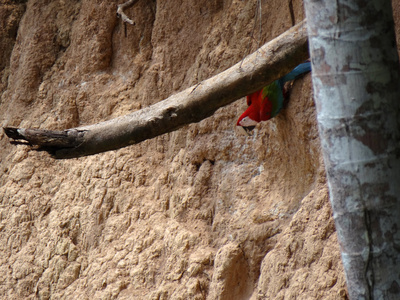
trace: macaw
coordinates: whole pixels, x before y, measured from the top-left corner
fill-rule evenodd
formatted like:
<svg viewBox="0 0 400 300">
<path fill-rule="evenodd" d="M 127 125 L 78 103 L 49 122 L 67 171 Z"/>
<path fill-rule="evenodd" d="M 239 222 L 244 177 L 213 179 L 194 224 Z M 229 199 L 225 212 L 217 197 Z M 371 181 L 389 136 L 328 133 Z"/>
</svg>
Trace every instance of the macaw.
<svg viewBox="0 0 400 300">
<path fill-rule="evenodd" d="M 268 120 L 274 117 L 279 113 L 283 106 L 284 100 L 287 96 L 286 92 L 284 89 L 284 84 L 289 81 L 293 80 L 300 75 L 311 71 L 311 62 L 306 62 L 299 65 L 286 75 L 266 86 L 262 89 L 247 96 L 247 101 L 248 107 L 244 113 L 240 117 L 237 122 L 237 126 L 241 126 L 247 132 L 251 131 L 257 123 Z"/>
</svg>

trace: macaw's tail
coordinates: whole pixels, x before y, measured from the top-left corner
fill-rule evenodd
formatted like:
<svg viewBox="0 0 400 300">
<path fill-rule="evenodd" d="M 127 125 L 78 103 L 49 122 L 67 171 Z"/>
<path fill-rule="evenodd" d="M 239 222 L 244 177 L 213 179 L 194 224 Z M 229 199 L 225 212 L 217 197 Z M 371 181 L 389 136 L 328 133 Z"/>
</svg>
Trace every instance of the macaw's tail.
<svg viewBox="0 0 400 300">
<path fill-rule="evenodd" d="M 303 74 L 311 71 L 311 64 L 310 62 L 306 62 L 304 63 L 303 63 L 294 68 L 291 72 L 284 76 L 280 79 L 282 83 L 293 80 L 297 77 Z"/>
</svg>

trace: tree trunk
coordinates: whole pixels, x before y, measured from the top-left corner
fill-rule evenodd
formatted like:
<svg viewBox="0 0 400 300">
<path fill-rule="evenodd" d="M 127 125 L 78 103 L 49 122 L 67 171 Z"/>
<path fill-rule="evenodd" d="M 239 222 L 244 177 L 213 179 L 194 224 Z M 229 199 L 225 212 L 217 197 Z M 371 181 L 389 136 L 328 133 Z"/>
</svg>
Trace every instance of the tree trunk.
<svg viewBox="0 0 400 300">
<path fill-rule="evenodd" d="M 217 109 L 259 89 L 286 74 L 301 62 L 308 58 L 308 50 L 306 22 L 303 21 L 275 39 L 266 44 L 243 60 L 227 70 L 217 75 L 151 106 L 121 117 L 93 125 L 57 131 L 16 128 L 4 128 L 7 135 L 18 142 L 22 140 L 48 151 L 58 158 L 70 158 L 94 154 L 117 149 L 143 141 L 177 129 L 187 124 L 200 121 L 212 115 Z"/>
<path fill-rule="evenodd" d="M 348 287 L 350 299 L 400 299 L 400 86 L 399 63 L 396 47 L 391 2 L 387 0 L 355 0 L 321 1 L 305 0 L 305 4 L 313 72 L 312 76 L 319 128 L 326 168 L 332 206 Z"/>
</svg>

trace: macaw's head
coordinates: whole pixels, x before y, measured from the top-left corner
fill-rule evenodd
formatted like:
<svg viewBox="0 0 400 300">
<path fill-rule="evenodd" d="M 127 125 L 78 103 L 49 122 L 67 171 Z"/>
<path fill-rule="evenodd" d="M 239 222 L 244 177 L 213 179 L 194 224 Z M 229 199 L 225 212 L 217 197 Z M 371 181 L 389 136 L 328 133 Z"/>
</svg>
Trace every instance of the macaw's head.
<svg viewBox="0 0 400 300">
<path fill-rule="evenodd" d="M 267 87 L 248 96 L 247 97 L 247 103 L 249 106 L 245 112 L 241 115 L 237 122 L 237 126 L 240 126 L 248 133 L 255 128 L 256 124 L 262 121 L 267 121 L 273 117 L 272 112 L 274 108 L 273 103 L 266 94 L 264 94 L 265 90 L 270 87 L 268 85 Z"/>
<path fill-rule="evenodd" d="M 241 126 L 247 133 L 254 129 L 257 123 L 261 122 L 259 111 L 254 105 L 250 105 L 246 110 L 239 118 L 237 122 L 237 126 Z"/>
<path fill-rule="evenodd" d="M 237 122 L 237 126 L 240 126 L 248 133 L 255 128 L 256 124 L 260 122 L 261 121 L 260 110 L 260 103 L 262 95 L 261 91 L 257 91 L 257 92 L 247 96 L 247 101 L 248 107 L 244 113 L 240 116 Z"/>
</svg>

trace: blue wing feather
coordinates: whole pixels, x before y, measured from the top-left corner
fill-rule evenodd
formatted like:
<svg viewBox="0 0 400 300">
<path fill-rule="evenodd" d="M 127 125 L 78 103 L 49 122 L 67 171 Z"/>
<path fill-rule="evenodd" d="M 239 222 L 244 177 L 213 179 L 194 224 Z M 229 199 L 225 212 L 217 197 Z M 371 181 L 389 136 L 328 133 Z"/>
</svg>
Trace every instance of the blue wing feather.
<svg viewBox="0 0 400 300">
<path fill-rule="evenodd" d="M 294 68 L 291 72 L 284 76 L 280 79 L 281 83 L 285 83 L 285 82 L 293 80 L 300 75 L 311 71 L 311 64 L 310 62 L 307 62 L 303 63 Z"/>
</svg>

